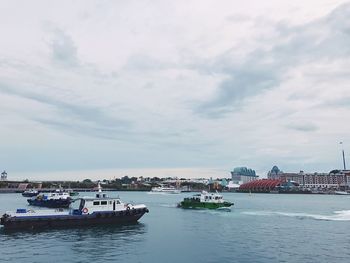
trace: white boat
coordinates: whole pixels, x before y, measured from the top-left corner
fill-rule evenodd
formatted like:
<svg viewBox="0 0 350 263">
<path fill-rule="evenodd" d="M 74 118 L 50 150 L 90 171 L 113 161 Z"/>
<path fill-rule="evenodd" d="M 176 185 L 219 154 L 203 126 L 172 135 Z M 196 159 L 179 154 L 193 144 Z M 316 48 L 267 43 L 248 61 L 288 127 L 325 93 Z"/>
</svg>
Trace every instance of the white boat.
<svg viewBox="0 0 350 263">
<path fill-rule="evenodd" d="M 143 204 L 139 204 L 135 205 L 122 202 L 119 197 L 111 198 L 104 194 L 99 184 L 99 191 L 95 197 L 85 197 L 78 199 L 76 199 L 74 205 L 71 205 L 69 210 L 60 209 L 52 210 L 36 210 L 18 209 L 12 212 L 6 212 L 0 219 L 0 224 L 9 229 L 22 229 L 26 228 L 31 229 L 37 229 L 55 227 L 64 227 L 73 226 L 77 227 L 91 225 L 102 225 L 106 226 L 114 224 L 120 224 L 135 223 L 146 213 L 148 213 L 148 208 Z"/>
<path fill-rule="evenodd" d="M 33 197 L 27 200 L 30 205 L 54 208 L 68 208 L 72 201 L 72 198 L 71 198 L 69 193 L 60 191 L 61 190 L 57 190 L 53 193 L 43 193 Z"/>
<path fill-rule="evenodd" d="M 349 195 L 350 193 L 349 193 L 345 191 L 335 191 L 334 194 L 339 195 Z"/>
<path fill-rule="evenodd" d="M 181 191 L 173 187 L 167 187 L 162 186 L 158 187 L 153 187 L 151 190 L 152 193 L 164 193 L 175 194 L 179 194 Z"/>
<path fill-rule="evenodd" d="M 30 197 L 37 196 L 39 193 L 39 191 L 35 189 L 31 189 L 24 191 L 22 194 L 22 196 L 26 197 Z"/>
</svg>

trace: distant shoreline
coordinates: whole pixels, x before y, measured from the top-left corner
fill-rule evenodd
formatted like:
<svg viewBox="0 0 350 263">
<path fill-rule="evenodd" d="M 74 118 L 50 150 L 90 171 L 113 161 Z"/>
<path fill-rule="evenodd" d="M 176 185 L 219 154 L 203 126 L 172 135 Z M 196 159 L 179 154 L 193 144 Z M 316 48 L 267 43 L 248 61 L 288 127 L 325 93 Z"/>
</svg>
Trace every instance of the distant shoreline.
<svg viewBox="0 0 350 263">
<path fill-rule="evenodd" d="M 104 188 L 103 191 L 108 192 L 106 191 L 111 191 L 136 192 L 146 192 L 150 190 L 134 189 L 120 189 Z M 25 191 L 14 188 L 0 188 L 0 194 L 13 193 L 22 193 Z M 76 189 L 72 188 L 73 191 L 80 192 L 96 192 L 96 190 L 92 189 Z M 49 192 L 53 192 L 57 189 L 37 189 L 41 192 L 45 192 L 43 193 Z"/>
</svg>

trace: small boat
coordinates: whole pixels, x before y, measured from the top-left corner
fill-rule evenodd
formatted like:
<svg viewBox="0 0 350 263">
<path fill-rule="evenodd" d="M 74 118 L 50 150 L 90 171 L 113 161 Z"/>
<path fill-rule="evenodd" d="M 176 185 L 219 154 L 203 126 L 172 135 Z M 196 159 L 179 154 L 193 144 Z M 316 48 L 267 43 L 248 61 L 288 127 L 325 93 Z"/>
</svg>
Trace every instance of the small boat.
<svg viewBox="0 0 350 263">
<path fill-rule="evenodd" d="M 159 187 L 154 187 L 151 189 L 151 193 L 161 193 L 178 194 L 182 192 L 174 187 L 167 187 L 161 186 Z"/>
<path fill-rule="evenodd" d="M 60 191 L 60 190 L 55 191 L 57 192 L 51 193 L 43 193 L 29 199 L 27 199 L 29 205 L 36 206 L 54 208 L 68 208 L 72 201 L 72 199 L 69 194 L 70 193 Z"/>
<path fill-rule="evenodd" d="M 349 193 L 346 191 L 335 191 L 334 194 L 337 195 L 350 195 L 350 193 Z"/>
<path fill-rule="evenodd" d="M 39 193 L 39 191 L 35 189 L 28 189 L 30 190 L 25 190 L 22 194 L 22 196 L 26 197 L 30 197 L 37 196 Z"/>
<path fill-rule="evenodd" d="M 209 193 L 203 190 L 200 194 L 196 194 L 192 197 L 188 198 L 186 198 L 178 204 L 178 207 L 185 208 L 196 209 L 194 208 L 207 209 L 214 209 L 225 208 L 229 208 L 235 204 L 232 203 L 224 200 L 222 195 L 221 195 L 217 193 Z"/>
<path fill-rule="evenodd" d="M 79 192 L 77 192 L 72 189 L 66 189 L 66 192 L 68 192 L 70 196 L 78 196 L 79 194 Z"/>
<path fill-rule="evenodd" d="M 75 200 L 72 204 L 69 210 L 60 209 L 52 210 L 36 210 L 18 209 L 14 212 L 7 212 L 0 218 L 0 224 L 4 226 L 5 229 L 15 230 L 20 229 L 38 229 L 56 227 L 76 227 L 92 225 L 106 225 L 104 226 L 119 224 L 136 223 L 144 214 L 149 212 L 148 208 L 143 204 L 135 205 L 124 203 L 118 198 L 109 198 L 106 194 L 101 192 L 101 188 L 95 197 L 86 197 Z"/>
</svg>

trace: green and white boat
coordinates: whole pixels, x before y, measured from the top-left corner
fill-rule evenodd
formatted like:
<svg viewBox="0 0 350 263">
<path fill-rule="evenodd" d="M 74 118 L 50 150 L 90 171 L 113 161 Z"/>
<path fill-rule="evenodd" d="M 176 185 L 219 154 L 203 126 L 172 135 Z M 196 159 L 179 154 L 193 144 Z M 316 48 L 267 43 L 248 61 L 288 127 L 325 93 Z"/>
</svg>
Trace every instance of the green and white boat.
<svg viewBox="0 0 350 263">
<path fill-rule="evenodd" d="M 224 201 L 223 196 L 217 193 L 209 193 L 203 190 L 200 194 L 196 194 L 192 197 L 186 198 L 178 204 L 178 207 L 189 209 L 214 209 L 225 208 L 229 208 L 234 205 L 232 202 Z"/>
</svg>

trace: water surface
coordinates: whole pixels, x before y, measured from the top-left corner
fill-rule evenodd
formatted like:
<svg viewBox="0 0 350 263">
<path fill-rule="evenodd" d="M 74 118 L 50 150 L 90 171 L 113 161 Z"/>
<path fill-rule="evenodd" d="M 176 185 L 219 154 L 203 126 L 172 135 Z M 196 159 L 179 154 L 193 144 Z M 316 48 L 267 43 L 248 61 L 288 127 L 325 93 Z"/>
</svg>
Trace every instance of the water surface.
<svg viewBox="0 0 350 263">
<path fill-rule="evenodd" d="M 232 212 L 200 210 L 185 210 L 176 208 L 176 203 L 189 194 L 151 194 L 143 192 L 110 192 L 109 195 L 119 195 L 124 201 L 146 204 L 151 212 L 143 217 L 138 224 L 124 226 L 59 229 L 39 231 L 5 232 L 0 230 L 0 261 L 13 262 L 176 262 L 336 262 L 348 262 L 350 257 L 350 236 L 348 232 L 350 225 L 350 196 L 253 194 L 225 193 L 224 198 L 235 203 Z M 26 207 L 26 199 L 19 194 L 0 194 L 0 213 L 18 208 Z"/>
</svg>

